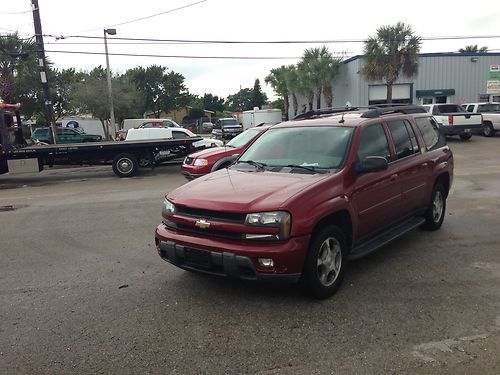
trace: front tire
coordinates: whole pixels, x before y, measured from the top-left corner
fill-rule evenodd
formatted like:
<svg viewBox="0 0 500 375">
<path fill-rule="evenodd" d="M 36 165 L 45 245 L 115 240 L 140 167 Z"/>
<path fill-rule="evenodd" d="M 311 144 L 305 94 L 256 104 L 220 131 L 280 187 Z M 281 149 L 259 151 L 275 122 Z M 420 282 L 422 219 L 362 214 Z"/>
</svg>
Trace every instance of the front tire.
<svg viewBox="0 0 500 375">
<path fill-rule="evenodd" d="M 333 295 L 339 288 L 344 278 L 348 262 L 348 248 L 345 236 L 341 229 L 334 225 L 327 225 L 316 233 L 312 239 L 307 257 L 305 262 L 303 275 L 301 280 L 308 294 L 317 299 L 324 299 Z"/>
<path fill-rule="evenodd" d="M 133 154 L 124 153 L 116 156 L 113 161 L 112 165 L 113 171 L 118 177 L 131 177 L 135 175 L 137 171 L 138 167 L 138 163 L 137 159 Z"/>
<path fill-rule="evenodd" d="M 444 220 L 446 209 L 446 191 L 442 184 L 438 183 L 434 186 L 432 194 L 431 201 L 425 214 L 426 222 L 421 226 L 425 229 L 433 231 L 437 230 L 441 227 Z"/>
</svg>

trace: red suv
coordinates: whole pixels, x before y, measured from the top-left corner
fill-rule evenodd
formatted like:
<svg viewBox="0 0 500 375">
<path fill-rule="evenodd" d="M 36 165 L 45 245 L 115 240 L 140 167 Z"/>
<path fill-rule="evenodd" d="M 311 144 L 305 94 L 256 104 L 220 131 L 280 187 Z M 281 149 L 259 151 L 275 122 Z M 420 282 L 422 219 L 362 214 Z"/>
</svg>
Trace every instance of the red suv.
<svg viewBox="0 0 500 375">
<path fill-rule="evenodd" d="M 241 153 L 252 141 L 270 127 L 268 126 L 260 126 L 258 127 L 250 128 L 229 141 L 224 147 L 216 147 L 203 150 L 189 155 L 185 158 L 181 167 L 183 175 L 189 180 L 196 178 L 217 170 L 226 168 L 235 160 L 237 155 Z"/>
<path fill-rule="evenodd" d="M 275 125 L 252 143 L 231 167 L 187 183 L 168 194 L 163 204 L 163 220 L 156 230 L 156 248 L 163 259 L 185 270 L 250 280 L 283 280 L 302 283 L 310 294 L 318 298 L 326 298 L 337 291 L 345 274 L 349 260 L 364 256 L 419 226 L 432 230 L 440 229 L 445 215 L 446 200 L 453 178 L 453 156 L 434 119 L 422 107 L 414 106 L 345 110 L 341 113 L 309 112 L 301 119 Z"/>
</svg>

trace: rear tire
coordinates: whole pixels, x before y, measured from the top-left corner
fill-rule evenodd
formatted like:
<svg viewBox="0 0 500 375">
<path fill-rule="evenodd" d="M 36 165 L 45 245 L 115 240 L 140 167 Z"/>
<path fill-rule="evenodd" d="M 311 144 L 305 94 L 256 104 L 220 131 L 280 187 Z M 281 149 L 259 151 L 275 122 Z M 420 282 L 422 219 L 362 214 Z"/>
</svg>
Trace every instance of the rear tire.
<svg viewBox="0 0 500 375">
<path fill-rule="evenodd" d="M 466 133 L 462 134 L 459 135 L 461 140 L 465 141 L 470 139 L 472 136 L 472 134 Z"/>
<path fill-rule="evenodd" d="M 308 295 L 318 299 L 324 299 L 333 295 L 339 288 L 344 278 L 348 263 L 348 248 L 346 239 L 344 234 L 340 228 L 334 225 L 327 225 L 316 233 L 311 240 L 309 251 L 306 258 L 301 282 Z"/>
<path fill-rule="evenodd" d="M 137 158 L 132 154 L 124 153 L 116 156 L 113 161 L 112 165 L 113 171 L 118 177 L 131 177 L 135 175 L 137 171 L 138 167 L 138 163 Z"/>
<path fill-rule="evenodd" d="M 483 135 L 487 137 L 491 137 L 495 135 L 495 131 L 491 123 L 485 123 L 484 126 Z"/>
<path fill-rule="evenodd" d="M 422 228 L 433 231 L 437 230 L 441 227 L 444 220 L 446 208 L 446 191 L 444 187 L 441 183 L 436 183 L 434 187 L 429 205 L 424 217 L 425 217 L 426 221 L 422 226 Z"/>
</svg>

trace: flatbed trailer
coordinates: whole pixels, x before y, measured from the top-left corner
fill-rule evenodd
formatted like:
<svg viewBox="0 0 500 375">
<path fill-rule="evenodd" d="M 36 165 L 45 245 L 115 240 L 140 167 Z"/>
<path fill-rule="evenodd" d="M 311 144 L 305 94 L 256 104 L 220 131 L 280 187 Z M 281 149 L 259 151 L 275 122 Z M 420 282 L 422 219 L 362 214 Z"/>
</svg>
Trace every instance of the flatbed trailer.
<svg viewBox="0 0 500 375">
<path fill-rule="evenodd" d="M 110 164 L 115 174 L 120 177 L 129 177 L 134 176 L 139 168 L 153 168 L 163 162 L 181 158 L 196 150 L 192 144 L 202 139 L 201 137 L 194 137 L 179 139 L 158 139 L 134 141 L 117 141 L 46 145 L 27 145 L 21 134 L 21 126 L 14 126 L 13 115 L 0 109 L 0 173 L 24 173 L 39 172 L 43 170 L 44 166 L 65 165 L 89 165 Z M 18 122 L 20 117 L 17 114 Z"/>
</svg>

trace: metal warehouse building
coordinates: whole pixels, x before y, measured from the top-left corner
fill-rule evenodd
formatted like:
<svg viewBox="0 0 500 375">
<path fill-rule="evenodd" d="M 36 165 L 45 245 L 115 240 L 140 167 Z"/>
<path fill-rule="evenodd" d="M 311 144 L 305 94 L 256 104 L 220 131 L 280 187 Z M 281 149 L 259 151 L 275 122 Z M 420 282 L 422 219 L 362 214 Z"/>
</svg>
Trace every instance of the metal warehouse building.
<svg viewBox="0 0 500 375">
<path fill-rule="evenodd" d="M 500 53 L 428 53 L 419 55 L 419 65 L 418 74 L 413 77 L 400 76 L 393 86 L 393 102 L 398 103 L 424 104 L 439 103 L 454 103 L 495 101 L 500 102 Z M 382 82 L 367 81 L 361 73 L 364 62 L 363 56 L 355 56 L 345 61 L 339 78 L 333 86 L 334 107 L 344 106 L 348 102 L 354 106 L 358 105 L 381 104 L 386 102 L 386 85 Z M 306 100 L 302 99 L 300 105 L 304 104 Z M 323 108 L 325 102 L 321 100 Z"/>
</svg>

